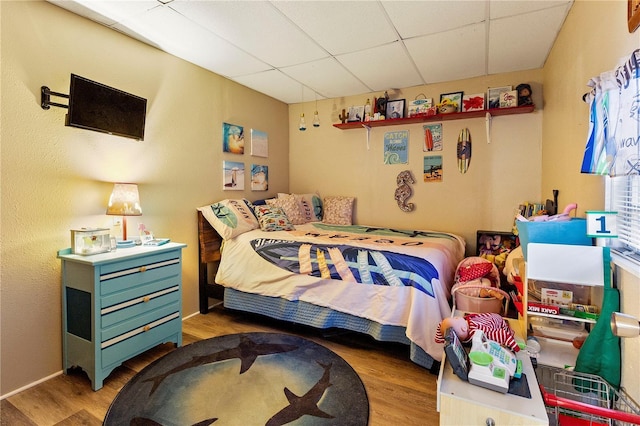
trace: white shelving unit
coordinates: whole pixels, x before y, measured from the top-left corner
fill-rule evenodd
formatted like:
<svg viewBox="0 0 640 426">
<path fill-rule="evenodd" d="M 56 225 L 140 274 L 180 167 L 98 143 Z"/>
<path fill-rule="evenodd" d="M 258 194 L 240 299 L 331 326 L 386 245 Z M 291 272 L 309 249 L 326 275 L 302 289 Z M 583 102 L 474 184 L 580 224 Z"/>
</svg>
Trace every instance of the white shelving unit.
<svg viewBox="0 0 640 426">
<path fill-rule="evenodd" d="M 531 281 L 560 285 L 564 288 L 571 288 L 575 286 L 585 286 L 575 288 L 588 290 L 591 305 L 601 306 L 605 281 L 610 282 L 610 266 L 605 261 L 604 247 L 569 245 L 553 244 L 529 243 L 527 250 L 526 277 L 524 292 L 525 299 L 524 324 L 529 325 L 531 317 L 537 316 L 569 321 L 588 323 L 596 323 L 595 319 L 577 317 L 568 315 L 529 311 L 529 305 L 528 288 Z M 574 365 L 579 351 L 570 341 L 545 337 L 536 336 L 541 346 L 541 350 L 538 356 L 538 363 L 561 368 Z"/>
</svg>

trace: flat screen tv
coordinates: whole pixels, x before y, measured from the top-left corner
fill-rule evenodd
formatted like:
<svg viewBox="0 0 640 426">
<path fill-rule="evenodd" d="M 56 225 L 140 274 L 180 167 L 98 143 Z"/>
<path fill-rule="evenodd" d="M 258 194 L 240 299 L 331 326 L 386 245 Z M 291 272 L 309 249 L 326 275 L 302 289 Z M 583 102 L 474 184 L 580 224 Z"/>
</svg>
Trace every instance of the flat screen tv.
<svg viewBox="0 0 640 426">
<path fill-rule="evenodd" d="M 66 119 L 66 125 L 121 136 L 143 141 L 146 115 L 146 99 L 105 85 L 71 73 L 68 113 Z"/>
</svg>

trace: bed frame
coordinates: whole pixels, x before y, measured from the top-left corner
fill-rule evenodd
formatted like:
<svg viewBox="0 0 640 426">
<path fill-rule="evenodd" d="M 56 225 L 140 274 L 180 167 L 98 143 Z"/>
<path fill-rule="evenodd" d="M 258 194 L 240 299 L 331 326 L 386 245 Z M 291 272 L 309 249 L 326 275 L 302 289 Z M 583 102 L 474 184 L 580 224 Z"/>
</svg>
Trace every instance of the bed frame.
<svg viewBox="0 0 640 426">
<path fill-rule="evenodd" d="M 352 315 L 343 313 L 301 301 L 289 301 L 285 299 L 250 294 L 216 284 L 214 275 L 221 258 L 221 250 L 222 238 L 198 210 L 199 270 L 199 296 L 200 314 L 207 314 L 209 310 L 209 297 L 223 300 L 226 308 L 268 316 L 276 319 L 323 329 L 335 328 L 367 334 L 380 341 L 403 343 L 409 346 L 409 358 L 418 365 L 428 369 L 434 374 L 438 374 L 440 363 L 436 361 L 421 348 L 409 340 L 406 336 L 404 327 L 384 325 Z M 209 278 L 213 278 L 213 283 L 209 283 Z M 216 270 L 209 268 L 214 265 Z"/>
<path fill-rule="evenodd" d="M 209 268 L 213 266 L 217 267 L 221 257 L 221 250 L 222 238 L 209 223 L 204 217 L 200 211 L 197 212 L 198 228 L 199 252 L 199 307 L 201 315 L 209 313 L 209 297 L 222 300 L 224 295 L 224 287 L 216 283 L 214 278 L 213 283 L 209 283 L 209 277 L 215 276 L 215 270 Z"/>
</svg>

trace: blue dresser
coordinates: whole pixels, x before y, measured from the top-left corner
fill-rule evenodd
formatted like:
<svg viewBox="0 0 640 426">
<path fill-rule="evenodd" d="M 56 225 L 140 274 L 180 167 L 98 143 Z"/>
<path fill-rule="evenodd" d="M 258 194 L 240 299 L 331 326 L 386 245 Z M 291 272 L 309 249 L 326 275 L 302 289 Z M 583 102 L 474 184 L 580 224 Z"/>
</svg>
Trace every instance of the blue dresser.
<svg viewBox="0 0 640 426">
<path fill-rule="evenodd" d="M 182 343 L 182 249 L 187 245 L 179 243 L 168 243 L 157 247 L 138 247 L 119 249 L 113 252 L 86 256 L 71 254 L 70 249 L 59 251 L 58 256 L 62 261 L 63 368 L 65 374 L 70 367 L 81 367 L 91 379 L 93 390 L 101 389 L 105 378 L 117 367 L 128 359 L 162 343 L 172 342 L 180 347 Z"/>
</svg>

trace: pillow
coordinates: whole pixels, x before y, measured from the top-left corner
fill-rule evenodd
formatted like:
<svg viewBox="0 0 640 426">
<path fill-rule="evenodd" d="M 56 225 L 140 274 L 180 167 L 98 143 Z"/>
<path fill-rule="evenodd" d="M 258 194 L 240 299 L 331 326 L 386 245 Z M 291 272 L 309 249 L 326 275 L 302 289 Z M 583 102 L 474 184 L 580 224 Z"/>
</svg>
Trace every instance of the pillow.
<svg viewBox="0 0 640 426">
<path fill-rule="evenodd" d="M 295 230 L 294 225 L 290 222 L 282 208 L 275 206 L 266 205 L 264 206 L 255 206 L 254 210 L 256 214 L 260 227 L 264 231 L 284 231 Z"/>
<path fill-rule="evenodd" d="M 298 205 L 298 208 L 305 222 L 310 222 L 321 221 L 323 217 L 323 205 L 322 200 L 316 193 L 300 194 L 288 194 L 278 193 L 278 198 L 287 197 L 285 196 L 293 195 Z"/>
<path fill-rule="evenodd" d="M 280 207 L 284 212 L 293 225 L 303 224 L 307 222 L 300 212 L 298 204 L 294 196 L 289 194 L 282 194 L 282 197 L 271 199 L 266 200 L 266 204 L 271 206 Z"/>
<path fill-rule="evenodd" d="M 355 198 L 351 197 L 335 196 L 324 197 L 323 209 L 324 207 L 324 216 L 322 220 L 323 223 L 339 225 L 352 225 L 353 203 Z"/>
<path fill-rule="evenodd" d="M 202 212 L 202 214 L 223 239 L 230 239 L 245 232 L 258 228 L 259 225 L 250 202 L 245 199 L 226 199 L 208 206 L 204 206 L 197 209 Z"/>
</svg>

